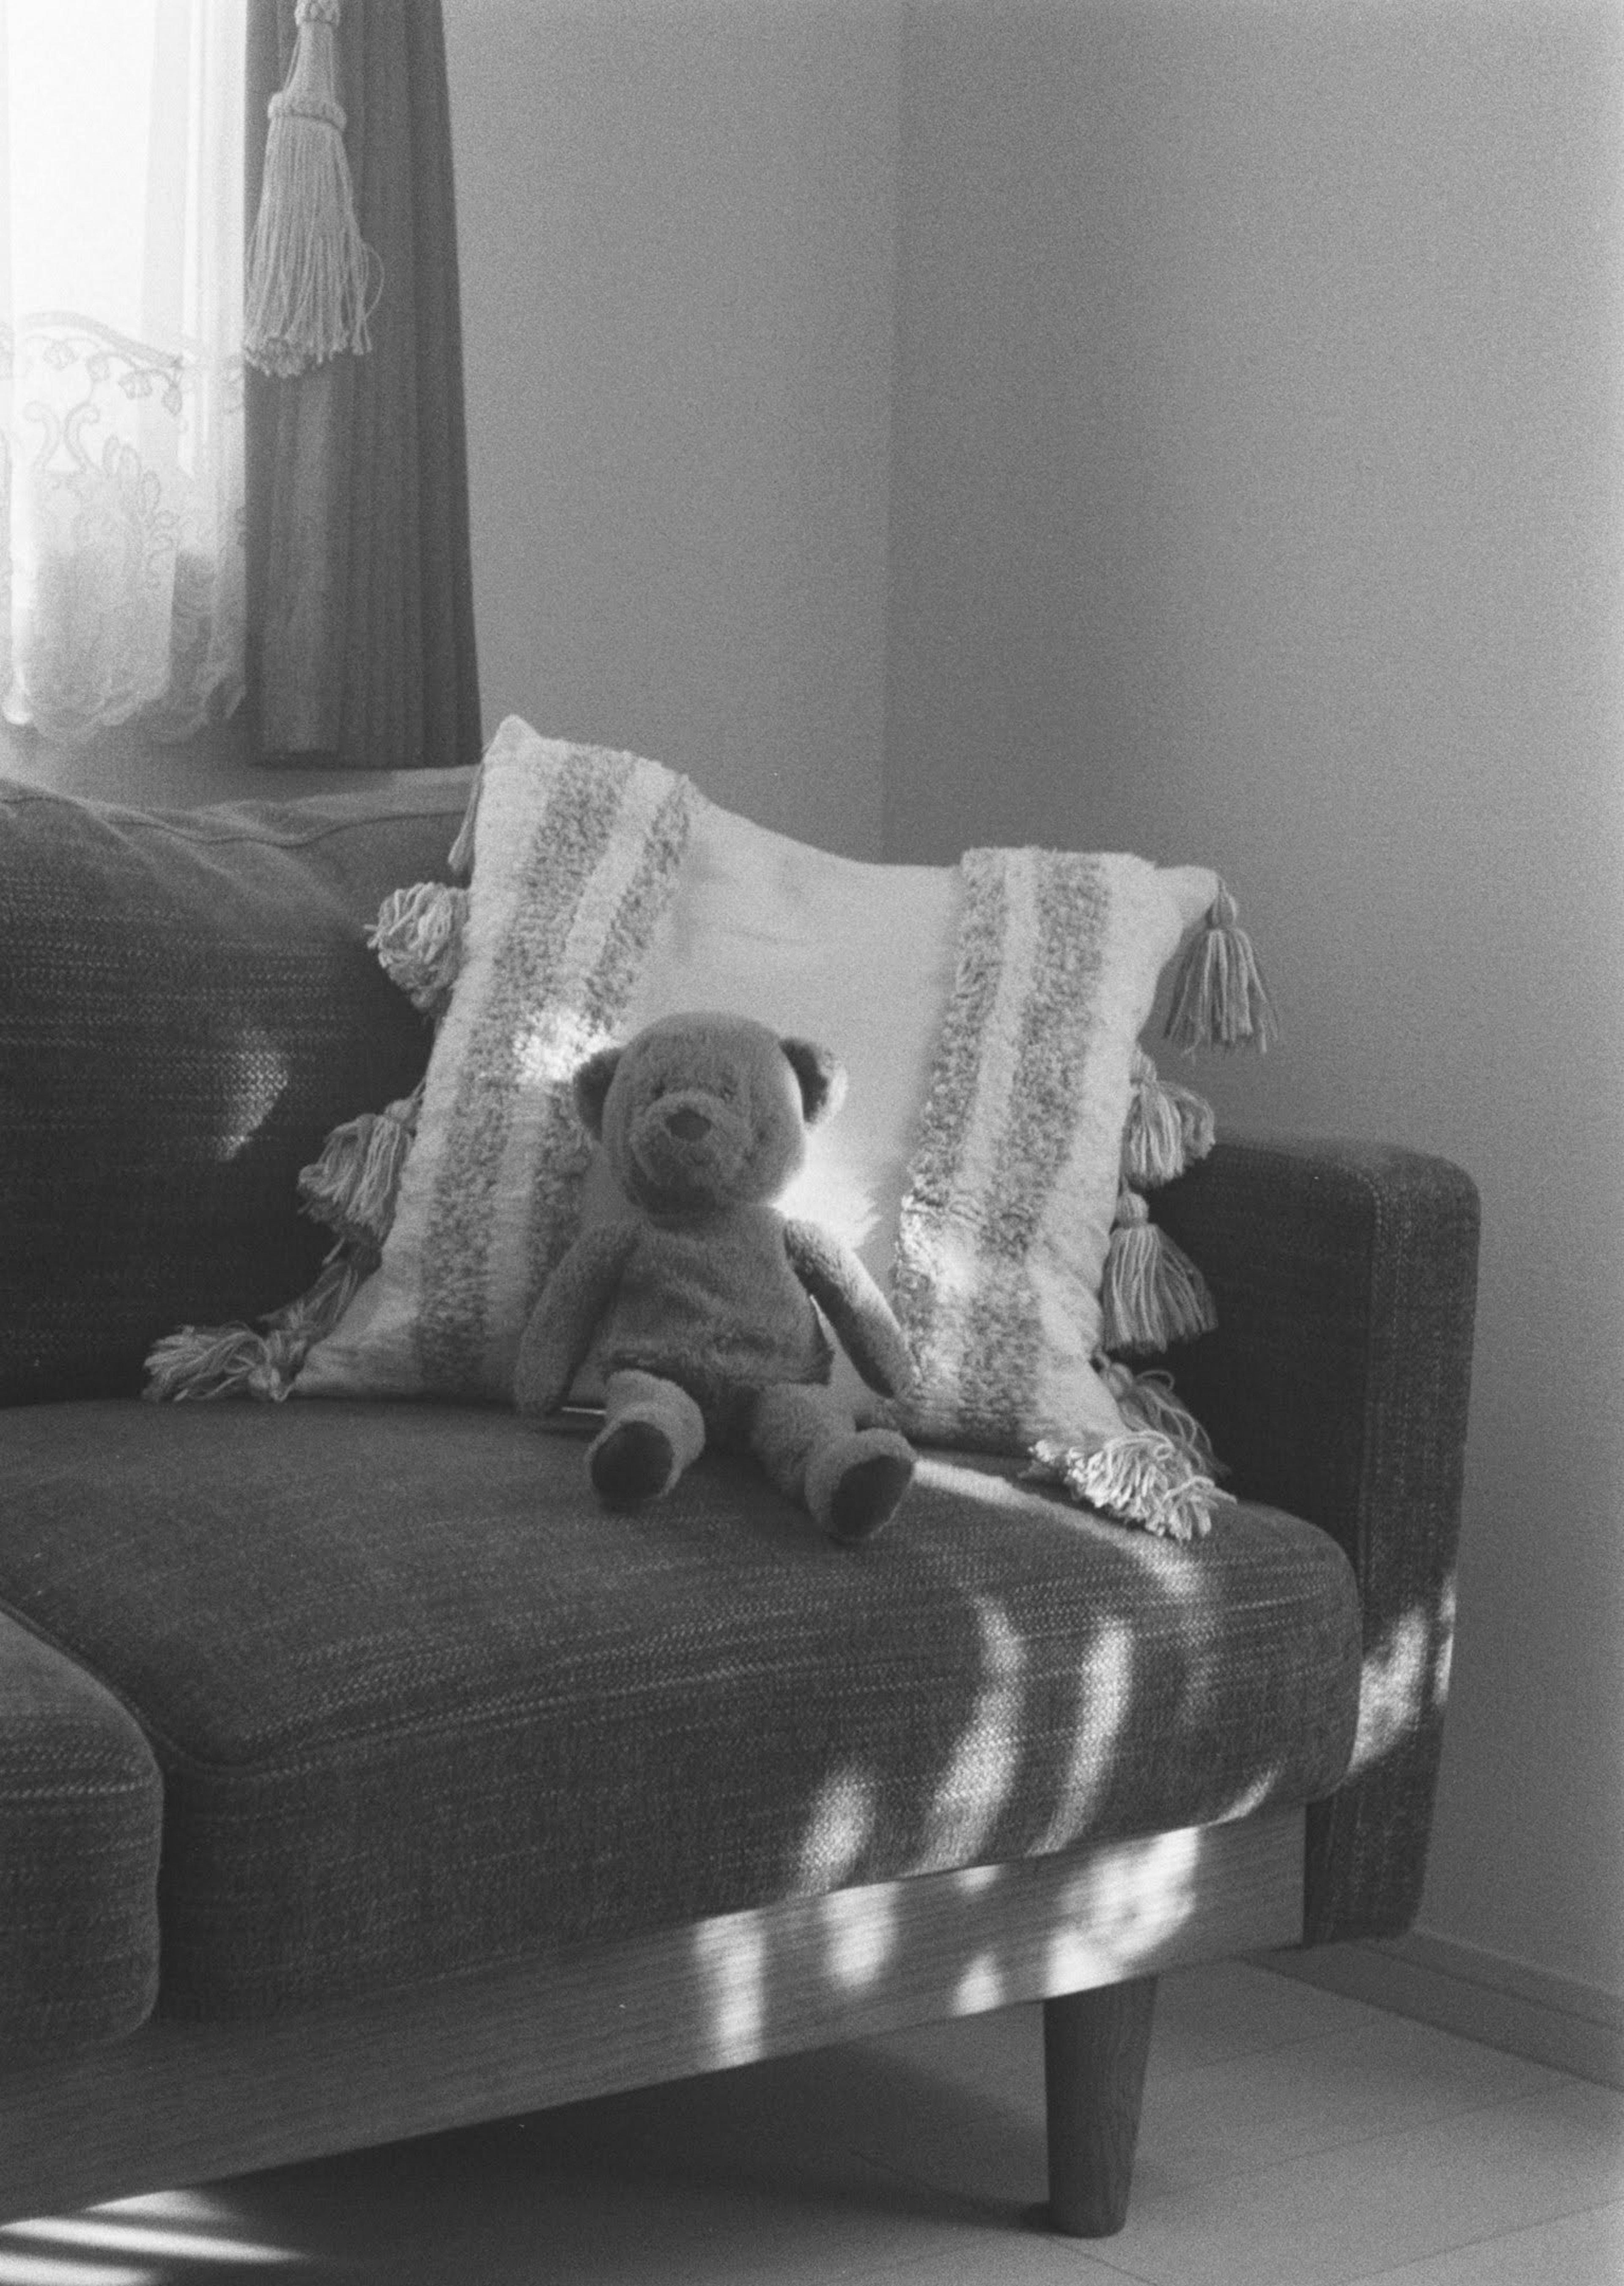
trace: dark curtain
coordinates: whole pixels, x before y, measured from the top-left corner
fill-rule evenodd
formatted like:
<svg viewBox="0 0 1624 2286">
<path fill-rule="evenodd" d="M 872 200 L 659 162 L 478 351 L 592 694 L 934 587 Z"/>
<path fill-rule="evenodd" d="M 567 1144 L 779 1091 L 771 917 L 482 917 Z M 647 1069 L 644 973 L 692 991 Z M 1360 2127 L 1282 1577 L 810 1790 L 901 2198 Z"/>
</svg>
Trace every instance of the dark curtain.
<svg viewBox="0 0 1624 2286">
<path fill-rule="evenodd" d="M 247 373 L 248 709 L 255 752 L 264 762 L 382 769 L 447 766 L 477 760 L 480 731 L 471 589 L 461 329 L 450 125 L 440 0 L 344 0 L 337 42 L 344 132 L 360 230 L 383 265 L 367 356 L 341 355 L 293 380 Z M 294 0 L 248 0 L 247 229 L 257 210 L 269 99 L 285 79 L 295 42 Z"/>
</svg>

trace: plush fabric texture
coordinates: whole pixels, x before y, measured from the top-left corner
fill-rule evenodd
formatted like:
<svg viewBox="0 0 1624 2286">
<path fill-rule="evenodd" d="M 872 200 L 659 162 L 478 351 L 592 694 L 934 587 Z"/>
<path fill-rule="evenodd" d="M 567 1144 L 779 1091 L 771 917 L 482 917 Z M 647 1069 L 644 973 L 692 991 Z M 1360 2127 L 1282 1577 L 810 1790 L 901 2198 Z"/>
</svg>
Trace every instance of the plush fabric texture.
<svg viewBox="0 0 1624 2286">
<path fill-rule="evenodd" d="M 660 1020 L 588 1060 L 574 1076 L 577 1113 L 597 1140 L 629 1210 L 624 1218 L 581 1230 L 548 1277 L 527 1321 L 516 1365 L 513 1398 L 522 1414 L 556 1415 L 589 1353 L 603 1376 L 606 1422 L 588 1456 L 594 1487 L 617 1505 L 663 1496 L 696 1454 L 694 1413 L 701 1417 L 700 1442 L 751 1450 L 779 1489 L 844 1540 L 863 1539 L 887 1520 L 912 1474 L 912 1450 L 892 1429 L 860 1419 L 831 1384 L 832 1333 L 871 1389 L 890 1399 L 905 1390 L 912 1371 L 904 1337 L 883 1295 L 854 1254 L 823 1226 L 785 1218 L 775 1203 L 804 1156 L 808 1134 L 837 1109 L 842 1074 L 822 1047 L 727 1013 L 698 1011 Z"/>
<path fill-rule="evenodd" d="M 1353 1737 L 1360 1639 L 1350 1565 L 1327 1536 L 1271 1509 L 1243 1509 L 1199 1550 L 1147 1541 L 1014 1481 L 1013 1467 L 931 1454 L 887 1535 L 858 1553 L 834 1546 L 742 1462 L 707 1456 L 650 1520 L 604 1513 L 583 1485 L 578 1444 L 534 1432 L 501 1407 L 337 1402 L 289 1407 L 91 1405 L 20 1411 L 8 1427 L 9 1499 L 0 1525 L 0 1599 L 106 1678 L 147 1730 L 166 1779 L 162 2014 L 217 2015 L 284 2011 L 521 1955 L 556 1941 L 637 1930 L 848 1884 L 1194 1825 L 1322 1793 L 1339 1778 Z"/>
<path fill-rule="evenodd" d="M 152 2012 L 158 1984 L 157 1877 L 163 1790 L 156 1765 L 138 1724 L 106 1690 L 59 1652 L 0 1612 L 0 2061 L 104 2042 L 131 2031 Z"/>
<path fill-rule="evenodd" d="M 853 1247 L 898 1310 L 919 1368 L 920 1391 L 895 1417 L 908 1433 L 993 1451 L 1024 1451 L 1038 1436 L 1120 1432 L 1123 1416 L 1091 1360 L 1102 1340 L 1100 1284 L 1117 1199 L 1135 1045 L 1163 968 L 1215 897 L 1216 876 L 1202 867 L 1159 868 L 1133 856 L 985 850 L 949 869 L 871 866 L 810 849 L 729 815 L 656 762 L 546 740 L 512 717 L 494 738 L 482 770 L 464 958 L 430 1065 L 424 1104 L 381 1268 L 304 1365 L 301 1394 L 508 1394 L 519 1334 L 534 1297 L 578 1224 L 614 1210 L 569 1104 L 570 1070 L 603 1039 L 682 1009 L 722 1007 L 828 1044 L 851 1076 L 847 1108 L 814 1141 L 784 1210 L 822 1224 Z"/>
<path fill-rule="evenodd" d="M 332 1336 L 313 1351 L 297 1385 L 303 1393 L 436 1393 L 508 1398 L 518 1341 L 533 1300 L 579 1226 L 581 1182 L 591 1151 L 571 1092 L 575 1068 L 618 1029 L 682 856 L 692 794 L 686 782 L 656 764 L 597 749 L 559 748 L 540 770 L 527 770 L 506 725 L 487 756 L 480 787 L 476 866 L 458 984 L 437 1036 L 416 1130 L 382 1263 Z"/>
<path fill-rule="evenodd" d="M 428 1057 L 429 1026 L 382 975 L 364 941 L 382 896 L 403 877 L 439 872 L 469 784 L 469 773 L 431 771 L 370 793 L 152 815 L 0 784 L 0 1281 L 8 1299 L 0 1333 L 0 1402 L 139 1391 L 146 1352 L 177 1324 L 248 1318 L 282 1304 L 310 1285 L 331 1239 L 298 1212 L 297 1175 L 340 1120 L 411 1091 Z"/>
<path fill-rule="evenodd" d="M 1101 1281 L 1117 1199 L 1134 1049 L 1163 966 L 1214 896 L 1215 877 L 1200 868 L 1159 869 L 1134 857 L 1021 850 L 974 850 L 965 857 L 956 977 L 913 1144 L 908 1186 L 900 1204 L 895 1256 L 897 1305 L 913 1348 L 923 1391 L 906 1416 L 915 1434 L 990 1449 L 1025 1449 L 1039 1439 L 1116 1426 L 1116 1415 L 1092 1363 L 1102 1344 Z"/>
<path fill-rule="evenodd" d="M 1156 1211 L 1206 1267 L 1219 1307 L 1219 1331 L 1175 1355 L 1177 1382 L 1233 1466 L 1233 1485 L 1244 1497 L 1280 1503 L 1332 1533 L 1356 1567 L 1363 1612 L 1364 1651 L 1359 1734 L 1347 1783 L 1311 1814 L 1305 1930 L 1308 1943 L 1402 1935 L 1419 1911 L 1448 1683 L 1476 1293 L 1479 1209 L 1474 1184 L 1457 1166 L 1434 1157 L 1358 1142 L 1219 1142 L 1210 1159 L 1156 1195 Z"/>
</svg>

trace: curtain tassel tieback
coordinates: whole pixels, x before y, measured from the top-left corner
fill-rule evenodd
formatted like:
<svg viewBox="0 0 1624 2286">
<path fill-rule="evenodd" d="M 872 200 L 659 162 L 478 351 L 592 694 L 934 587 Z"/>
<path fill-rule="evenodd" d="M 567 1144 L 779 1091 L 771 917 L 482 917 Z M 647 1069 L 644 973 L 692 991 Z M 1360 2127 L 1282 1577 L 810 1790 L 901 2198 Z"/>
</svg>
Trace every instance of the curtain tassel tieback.
<svg viewBox="0 0 1624 2286">
<path fill-rule="evenodd" d="M 363 355 L 371 348 L 367 318 L 377 299 L 376 258 L 360 237 L 343 138 L 346 115 L 336 99 L 336 34 L 340 0 L 298 0 L 296 44 L 288 81 L 272 99 L 260 205 L 249 250 L 243 356 L 268 374 L 288 378 L 345 351 Z"/>
</svg>

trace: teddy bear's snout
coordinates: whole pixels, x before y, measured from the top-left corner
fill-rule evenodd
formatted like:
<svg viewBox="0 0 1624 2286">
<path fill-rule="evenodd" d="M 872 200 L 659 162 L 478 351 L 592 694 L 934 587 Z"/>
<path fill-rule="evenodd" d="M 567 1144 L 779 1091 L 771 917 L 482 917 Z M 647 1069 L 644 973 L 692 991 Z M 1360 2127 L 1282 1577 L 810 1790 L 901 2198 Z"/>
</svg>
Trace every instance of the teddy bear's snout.
<svg viewBox="0 0 1624 2286">
<path fill-rule="evenodd" d="M 713 1123 L 705 1114 L 691 1106 L 682 1106 L 672 1111 L 666 1119 L 666 1130 L 679 1141 L 690 1144 L 701 1141 L 709 1134 Z"/>
</svg>

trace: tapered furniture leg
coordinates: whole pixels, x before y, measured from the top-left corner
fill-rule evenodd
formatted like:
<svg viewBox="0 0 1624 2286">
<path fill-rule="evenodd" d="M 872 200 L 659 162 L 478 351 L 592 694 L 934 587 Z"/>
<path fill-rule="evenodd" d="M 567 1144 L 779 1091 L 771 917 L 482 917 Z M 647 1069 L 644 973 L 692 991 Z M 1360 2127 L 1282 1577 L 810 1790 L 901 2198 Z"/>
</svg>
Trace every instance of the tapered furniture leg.
<svg viewBox="0 0 1624 2286">
<path fill-rule="evenodd" d="M 1068 2236 L 1101 2237 L 1118 2232 L 1125 2221 L 1156 1990 L 1155 1976 L 1048 1999 L 1045 2004 L 1045 2048 L 1049 2185 L 1048 2227 Z"/>
</svg>

